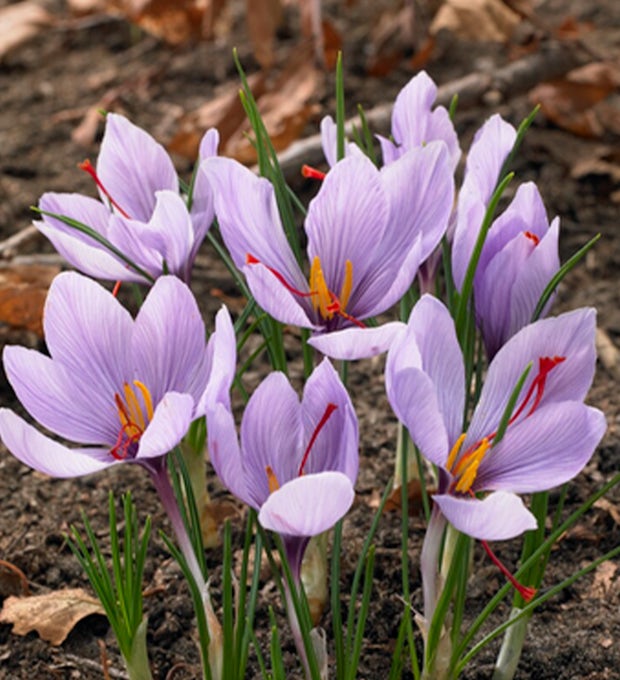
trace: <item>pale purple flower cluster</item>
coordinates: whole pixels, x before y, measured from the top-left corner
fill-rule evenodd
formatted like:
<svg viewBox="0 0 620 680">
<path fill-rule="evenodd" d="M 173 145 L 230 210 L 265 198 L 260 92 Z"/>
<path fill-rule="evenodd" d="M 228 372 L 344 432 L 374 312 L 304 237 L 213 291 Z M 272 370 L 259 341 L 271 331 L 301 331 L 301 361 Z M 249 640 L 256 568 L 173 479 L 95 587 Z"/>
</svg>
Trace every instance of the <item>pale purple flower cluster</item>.
<svg viewBox="0 0 620 680">
<path fill-rule="evenodd" d="M 307 261 L 300 265 L 281 222 L 274 185 L 233 160 L 217 156 L 218 133 L 211 129 L 204 138 L 190 200 L 179 188 L 179 179 L 164 148 L 120 115 L 109 114 L 96 170 L 85 165 L 97 183 L 101 200 L 73 194 L 44 194 L 39 204 L 43 219 L 36 224 L 70 263 L 92 277 L 153 284 L 135 319 L 112 294 L 80 273 L 63 273 L 52 283 L 46 307 L 44 327 L 49 356 L 19 347 L 6 347 L 3 358 L 8 379 L 29 415 L 57 437 L 80 444 L 72 449 L 43 434 L 12 411 L 0 409 L 0 438 L 16 457 L 37 470 L 60 478 L 86 474 L 123 462 L 143 465 L 159 480 L 166 454 L 180 444 L 194 419 L 206 417 L 209 457 L 224 486 L 257 512 L 262 526 L 281 534 L 295 579 L 309 538 L 330 529 L 352 506 L 358 467 L 358 423 L 350 398 L 329 359 L 322 359 L 307 380 L 300 400 L 283 372 L 269 374 L 248 400 L 237 436 L 230 395 L 237 367 L 235 330 L 226 308 L 218 312 L 209 342 L 198 306 L 188 286 L 196 253 L 216 215 L 223 241 L 259 306 L 278 321 L 311 330 L 310 346 L 334 359 L 355 359 L 388 351 L 385 378 L 389 403 L 423 456 L 439 470 L 433 512 L 462 532 L 480 540 L 509 539 L 536 527 L 536 520 L 517 494 L 549 489 L 575 476 L 587 463 L 606 429 L 603 413 L 584 404 L 596 365 L 594 309 L 582 309 L 537 321 L 533 316 L 543 292 L 559 268 L 559 218 L 549 223 L 538 189 L 532 182 L 520 185 L 506 208 L 493 220 L 474 274 L 471 310 L 489 360 L 476 406 L 465 408 L 471 391 L 452 313 L 436 296 L 422 295 L 406 321 L 366 322 L 389 311 L 411 290 L 421 266 L 432 258 L 434 272 L 442 239 L 449 250 L 454 287 L 461 293 L 484 218 L 518 134 L 500 116 L 492 116 L 477 133 L 467 157 L 463 183 L 456 199 L 454 174 L 462 152 L 447 109 L 434 105 L 438 88 L 424 72 L 403 88 L 394 105 L 391 139 L 379 138 L 384 163 L 379 169 L 354 145 L 347 143 L 345 157 L 337 161 L 335 124 L 328 118 L 322 124 L 324 148 L 330 167 L 306 215 Z M 511 413 L 505 412 L 519 378 L 530 369 Z"/>
</svg>

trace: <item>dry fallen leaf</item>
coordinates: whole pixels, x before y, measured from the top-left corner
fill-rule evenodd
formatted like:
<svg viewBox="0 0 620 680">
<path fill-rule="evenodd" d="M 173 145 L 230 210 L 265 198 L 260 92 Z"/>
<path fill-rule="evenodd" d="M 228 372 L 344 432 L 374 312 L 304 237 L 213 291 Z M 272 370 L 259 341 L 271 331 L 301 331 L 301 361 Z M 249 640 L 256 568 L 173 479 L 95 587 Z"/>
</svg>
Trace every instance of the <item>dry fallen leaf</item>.
<svg viewBox="0 0 620 680">
<path fill-rule="evenodd" d="M 27 329 L 43 336 L 42 322 L 43 308 L 49 287 L 53 279 L 60 271 L 59 267 L 51 265 L 9 265 L 0 270 L 0 322 L 5 323 L 16 329 Z"/>
<path fill-rule="evenodd" d="M 408 512 L 410 516 L 418 515 L 423 511 L 422 488 L 419 479 L 410 479 L 407 485 L 408 499 Z M 384 506 L 384 512 L 400 511 L 402 498 L 402 488 L 398 487 L 393 490 L 389 496 Z M 435 493 L 435 489 L 427 488 L 427 494 Z"/>
<path fill-rule="evenodd" d="M 464 39 L 479 42 L 495 42 L 506 43 L 510 38 L 513 31 L 520 21 L 519 15 L 508 7 L 502 0 L 445 0 L 430 26 L 429 33 L 434 36 L 441 30 L 445 30 Z"/>
<path fill-rule="evenodd" d="M 610 63 L 596 62 L 572 71 L 564 78 L 539 84 L 530 92 L 529 99 L 536 104 L 540 104 L 543 114 L 558 126 L 584 137 L 601 137 L 606 129 L 620 132 L 620 114 L 614 106 L 607 105 L 605 100 L 620 87 L 620 67 Z"/>
<path fill-rule="evenodd" d="M 280 0 L 246 0 L 246 21 L 255 58 L 263 68 L 268 69 L 273 65 L 275 56 L 274 49 L 274 37 L 282 19 L 282 8 Z"/>
<path fill-rule="evenodd" d="M 67 589 L 42 595 L 21 598 L 11 596 L 5 600 L 0 616 L 0 623 L 8 623 L 13 624 L 12 633 L 19 635 L 25 635 L 33 631 L 37 632 L 42 639 L 54 645 L 60 645 L 78 622 L 84 618 L 93 614 L 105 615 L 100 602 L 81 589 Z"/>
<path fill-rule="evenodd" d="M 0 61 L 13 50 L 32 38 L 53 22 L 52 16 L 39 4 L 35 2 L 26 1 L 0 8 L 0 25 L 2 29 L 0 33 Z"/>
<path fill-rule="evenodd" d="M 272 143 L 276 151 L 283 150 L 300 137 L 310 117 L 315 114 L 317 107 L 310 101 L 315 96 L 319 81 L 319 73 L 310 59 L 299 59 L 291 63 L 274 84 L 258 101 L 258 107 Z M 256 151 L 246 136 L 247 125 L 243 124 L 232 136 L 221 152 L 247 164 L 256 163 Z"/>
<path fill-rule="evenodd" d="M 599 565 L 595 571 L 593 581 L 589 589 L 588 596 L 592 598 L 607 598 L 613 587 L 618 566 L 609 560 Z"/>
</svg>

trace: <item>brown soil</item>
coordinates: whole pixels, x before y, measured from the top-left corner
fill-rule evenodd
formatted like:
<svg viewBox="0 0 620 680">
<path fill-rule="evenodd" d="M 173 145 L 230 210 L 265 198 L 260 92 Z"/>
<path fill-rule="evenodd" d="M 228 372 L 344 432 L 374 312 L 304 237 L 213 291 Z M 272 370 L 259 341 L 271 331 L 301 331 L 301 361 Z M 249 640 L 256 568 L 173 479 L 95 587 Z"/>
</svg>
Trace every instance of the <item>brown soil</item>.
<svg viewBox="0 0 620 680">
<path fill-rule="evenodd" d="M 0 62 L 0 240 L 26 227 L 31 219 L 30 207 L 44 191 L 91 191 L 89 179 L 75 168 L 85 155 L 96 156 L 96 144 L 86 151 L 71 141 L 71 134 L 88 108 L 114 87 L 120 90 L 113 107 L 163 141 L 170 138 L 178 112 L 190 110 L 212 97 L 221 83 L 236 81 L 230 46 L 239 45 L 241 59 L 251 73 L 255 68 L 241 16 L 235 16 L 229 40 L 171 49 L 116 19 L 63 25 L 45 31 Z M 562 286 L 557 310 L 592 304 L 599 309 L 599 328 L 617 345 L 620 335 L 618 187 L 604 170 L 572 175 L 576 161 L 600 156 L 601 144 L 613 149 L 611 132 L 596 140 L 577 138 L 539 116 L 525 141 L 516 168 L 519 179 L 538 181 L 550 215 L 561 215 L 564 259 L 599 231 L 602 241 Z M 155 528 L 168 526 L 145 473 L 127 466 L 76 481 L 51 480 L 29 470 L 1 449 L 0 454 L 0 557 L 23 571 L 34 594 L 85 585 L 85 578 L 63 539 L 65 533 L 85 509 L 101 538 L 107 535 L 107 493 L 132 488 L 141 515 L 152 514 Z M 532 622 L 517 678 L 595 680 L 620 678 L 620 582 L 613 568 L 589 575 L 540 608 Z M 391 475 L 397 428 L 384 396 L 381 359 L 352 366 L 349 381 L 361 423 L 361 467 L 356 505 L 346 520 L 342 567 L 343 593 L 347 592 L 357 555 L 368 530 L 374 502 Z M 34 634 L 12 635 L 10 625 L 0 624 L 0 678 L 39 680 L 49 678 L 102 679 L 101 640 L 105 643 L 112 677 L 125 677 L 114 639 L 103 617 L 92 616 L 79 623 L 63 644 L 55 648 Z M 155 678 L 199 678 L 197 651 L 192 638 L 192 610 L 180 573 L 157 536 L 153 538 L 145 577 L 150 653 Z M 394 513 L 383 516 L 376 541 L 376 576 L 359 677 L 378 679 L 386 675 L 401 613 L 399 515 Z M 347 99 L 351 108 L 359 101 L 367 108 L 390 101 L 414 71 L 404 56 L 386 77 L 366 75 L 368 32 L 382 4 L 359 1 L 347 9 L 328 1 L 325 10 L 344 36 Z M 563 537 L 553 552 L 544 584 L 548 588 L 619 543 L 620 531 L 617 522 L 620 490 L 615 490 Z M 566 511 L 570 512 L 618 470 L 620 401 L 614 375 L 619 366 L 601 365 L 588 402 L 604 410 L 610 427 L 602 445 L 584 472 L 570 486 Z M 481 69 L 491 72 L 509 61 L 508 48 L 444 40 L 426 67 L 439 84 Z M 600 0 L 594 5 L 566 0 L 541 2 L 540 17 L 556 26 L 567 15 L 592 22 L 602 32 L 620 24 L 619 6 L 612 0 Z M 486 117 L 496 110 L 516 125 L 532 107 L 525 94 L 498 100 L 492 95 L 456 116 L 463 145 Z M 209 319 L 221 302 L 212 289 L 236 295 L 215 255 L 204 245 L 195 279 L 195 289 Z M 476 551 L 467 616 L 475 616 L 503 581 L 482 552 Z M 410 518 L 410 553 L 413 606 L 422 606 L 417 568 L 424 523 L 420 517 Z M 468 669 L 467 678 L 489 678 L 498 645 L 491 645 Z M 0 325 L 1 342 L 41 345 L 34 334 Z M 321 114 L 333 111 L 333 78 L 328 74 L 316 95 Z M 280 605 L 266 582 L 257 617 L 257 627 L 267 630 L 267 603 Z M 221 566 L 221 549 L 207 553 L 216 603 Z M 52 253 L 47 243 L 39 236 L 19 248 L 20 255 Z M 279 42 L 278 58 L 283 64 L 295 44 L 294 29 Z M 514 564 L 519 549 L 516 543 L 496 546 L 506 563 Z M 285 658 L 292 664 L 293 647 L 285 625 L 282 634 Z M 0 572 L 0 597 L 5 598 L 16 584 Z M 544 31 L 523 22 L 521 43 Z M 241 541 L 243 520 L 241 511 L 233 516 L 234 539 Z M 228 498 L 218 481 L 210 477 L 209 488 L 215 498 Z M 14 398 L 3 377 L 2 404 L 15 407 Z M 619 49 L 620 37 L 607 32 L 605 50 Z M 64 4 L 57 0 L 47 4 L 58 17 L 67 16 Z M 191 166 L 179 159 L 178 172 L 187 177 Z M 329 611 L 322 621 L 330 638 L 331 626 Z"/>
</svg>

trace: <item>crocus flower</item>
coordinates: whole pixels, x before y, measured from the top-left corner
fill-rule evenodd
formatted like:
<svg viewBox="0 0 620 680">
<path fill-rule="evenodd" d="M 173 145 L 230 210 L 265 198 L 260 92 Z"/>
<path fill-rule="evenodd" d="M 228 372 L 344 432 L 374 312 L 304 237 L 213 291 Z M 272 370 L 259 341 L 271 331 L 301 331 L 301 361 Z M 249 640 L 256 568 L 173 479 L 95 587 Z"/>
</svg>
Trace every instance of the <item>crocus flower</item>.
<svg viewBox="0 0 620 680">
<path fill-rule="evenodd" d="M 65 259 L 82 272 L 100 279 L 144 282 L 170 272 L 188 282 L 195 256 L 213 219 L 213 202 L 210 189 L 204 177 L 198 176 L 193 190 L 191 210 L 179 189 L 179 181 L 171 159 L 163 147 L 147 133 L 120 115 L 109 113 L 106 117 L 106 126 L 96 169 L 87 160 L 82 166 L 96 181 L 101 201 L 80 194 L 45 193 L 38 202 L 43 219 L 34 223 Z M 200 159 L 217 154 L 218 134 L 214 129 L 207 132 L 200 145 Z M 95 238 L 51 215 L 57 215 L 79 222 L 93 230 L 99 236 Z M 119 255 L 119 251 L 136 266 L 129 266 Z M 114 252 L 97 238 L 107 241 L 118 253 Z"/>
<path fill-rule="evenodd" d="M 302 271 L 288 242 L 279 217 L 273 186 L 235 161 L 214 157 L 202 164 L 215 194 L 215 207 L 223 239 L 237 267 L 244 272 L 250 289 L 260 306 L 281 322 L 312 329 L 317 334 L 360 325 L 358 345 L 378 343 L 373 332 L 363 327 L 363 320 L 385 311 L 399 300 L 411 284 L 419 265 L 436 246 L 445 231 L 452 204 L 453 182 L 447 149 L 443 142 L 433 142 L 422 148 L 412 150 L 380 171 L 363 154 L 352 154 L 335 164 L 326 176 L 317 195 L 310 204 L 305 224 L 308 243 L 309 277 Z"/>
<path fill-rule="evenodd" d="M 221 677 L 222 652 L 220 626 L 211 607 L 207 586 L 187 533 L 168 475 L 165 455 L 182 441 L 193 419 L 203 415 L 208 382 L 219 383 L 220 365 L 234 342 L 234 329 L 225 307 L 217 315 L 215 332 L 206 344 L 204 322 L 190 289 L 176 277 L 164 276 L 155 282 L 134 320 L 115 297 L 97 283 L 77 273 L 65 271 L 53 280 L 45 306 L 44 329 L 50 356 L 18 346 L 6 347 L 3 354 L 5 372 L 18 398 L 32 417 L 48 430 L 66 440 L 83 443 L 74 449 L 46 436 L 9 409 L 0 409 L 0 438 L 11 453 L 28 466 L 54 477 L 67 478 L 92 473 L 120 463 L 140 464 L 150 475 L 202 598 L 210 634 L 209 661 L 213 678 Z"/>
<path fill-rule="evenodd" d="M 211 389 L 206 398 L 206 406 L 209 454 L 214 469 L 226 487 L 236 496 L 259 512 L 259 520 L 264 527 L 282 535 L 294 578 L 299 579 L 302 558 L 309 539 L 331 528 L 348 510 L 354 499 L 353 487 L 358 471 L 358 429 L 357 420 L 347 392 L 329 361 L 325 359 L 314 371 L 306 383 L 301 402 L 283 373 L 275 372 L 269 375 L 256 390 L 246 406 L 238 439 L 227 390 L 234 376 L 234 367 L 227 380 L 222 380 L 218 389 Z"/>
<path fill-rule="evenodd" d="M 51 356 L 18 346 L 5 347 L 3 357 L 6 374 L 19 400 L 34 420 L 63 439 L 85 444 L 78 448 L 70 448 L 48 437 L 10 410 L 0 408 L 0 437 L 11 452 L 30 467 L 55 477 L 71 477 L 90 473 L 124 462 L 139 463 L 149 468 L 181 441 L 193 419 L 203 414 L 203 396 L 212 372 L 217 375 L 217 361 L 213 359 L 218 335 L 230 334 L 231 321 L 224 309 L 217 316 L 218 330 L 206 345 L 204 324 L 194 298 L 188 287 L 175 277 L 161 277 L 152 288 L 134 320 L 115 297 L 98 284 L 74 272 L 65 272 L 54 278 L 45 306 L 44 327 L 46 342 Z"/>
<path fill-rule="evenodd" d="M 461 154 L 457 135 L 447 110 L 444 106 L 433 107 L 437 94 L 437 87 L 435 83 L 425 71 L 421 71 L 402 88 L 396 98 L 392 112 L 391 129 L 392 140 L 379 136 L 384 164 L 392 163 L 410 149 L 422 147 L 435 140 L 442 140 L 447 144 L 450 160 L 450 165 L 453 172 L 457 167 Z"/>
<path fill-rule="evenodd" d="M 581 309 L 528 325 L 512 337 L 498 352 L 491 363 L 477 404 L 466 431 L 462 433 L 465 398 L 464 364 L 452 320 L 443 304 L 431 296 L 423 296 L 414 308 L 405 330 L 397 336 L 388 353 L 386 369 L 386 387 L 391 406 L 424 456 L 441 469 L 439 488 L 433 499 L 445 517 L 459 530 L 480 540 L 498 540 L 511 538 L 536 527 L 536 520 L 516 494 L 547 490 L 572 478 L 585 466 L 606 430 L 604 414 L 582 403 L 592 382 L 595 365 L 595 310 Z M 529 364 L 531 369 L 521 391 L 504 436 L 495 444 L 498 427 L 516 384 Z"/>
<path fill-rule="evenodd" d="M 520 186 L 513 200 L 505 211 L 492 224 L 483 248 L 474 279 L 474 296 L 476 320 L 484 341 L 488 358 L 492 358 L 502 345 L 515 333 L 531 321 L 540 298 L 547 285 L 560 267 L 558 247 L 559 221 L 557 217 L 549 224 L 541 197 L 534 183 L 529 182 Z M 552 302 L 552 297 L 541 312 L 545 316 Z"/>
</svg>

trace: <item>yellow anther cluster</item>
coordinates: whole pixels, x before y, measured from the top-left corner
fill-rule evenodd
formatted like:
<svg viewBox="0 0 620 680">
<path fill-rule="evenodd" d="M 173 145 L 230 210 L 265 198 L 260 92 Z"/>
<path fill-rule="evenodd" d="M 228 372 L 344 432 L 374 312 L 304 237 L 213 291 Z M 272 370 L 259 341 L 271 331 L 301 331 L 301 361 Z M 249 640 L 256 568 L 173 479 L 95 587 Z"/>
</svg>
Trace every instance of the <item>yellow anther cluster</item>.
<svg viewBox="0 0 620 680">
<path fill-rule="evenodd" d="M 353 283 L 353 267 L 350 260 L 346 260 L 345 265 L 345 273 L 340 295 L 336 298 L 329 289 L 326 283 L 319 256 L 315 256 L 310 269 L 309 286 L 312 293 L 312 302 L 314 310 L 318 310 L 323 318 L 327 320 L 333 319 L 334 313 L 344 312 L 352 291 Z"/>
</svg>

